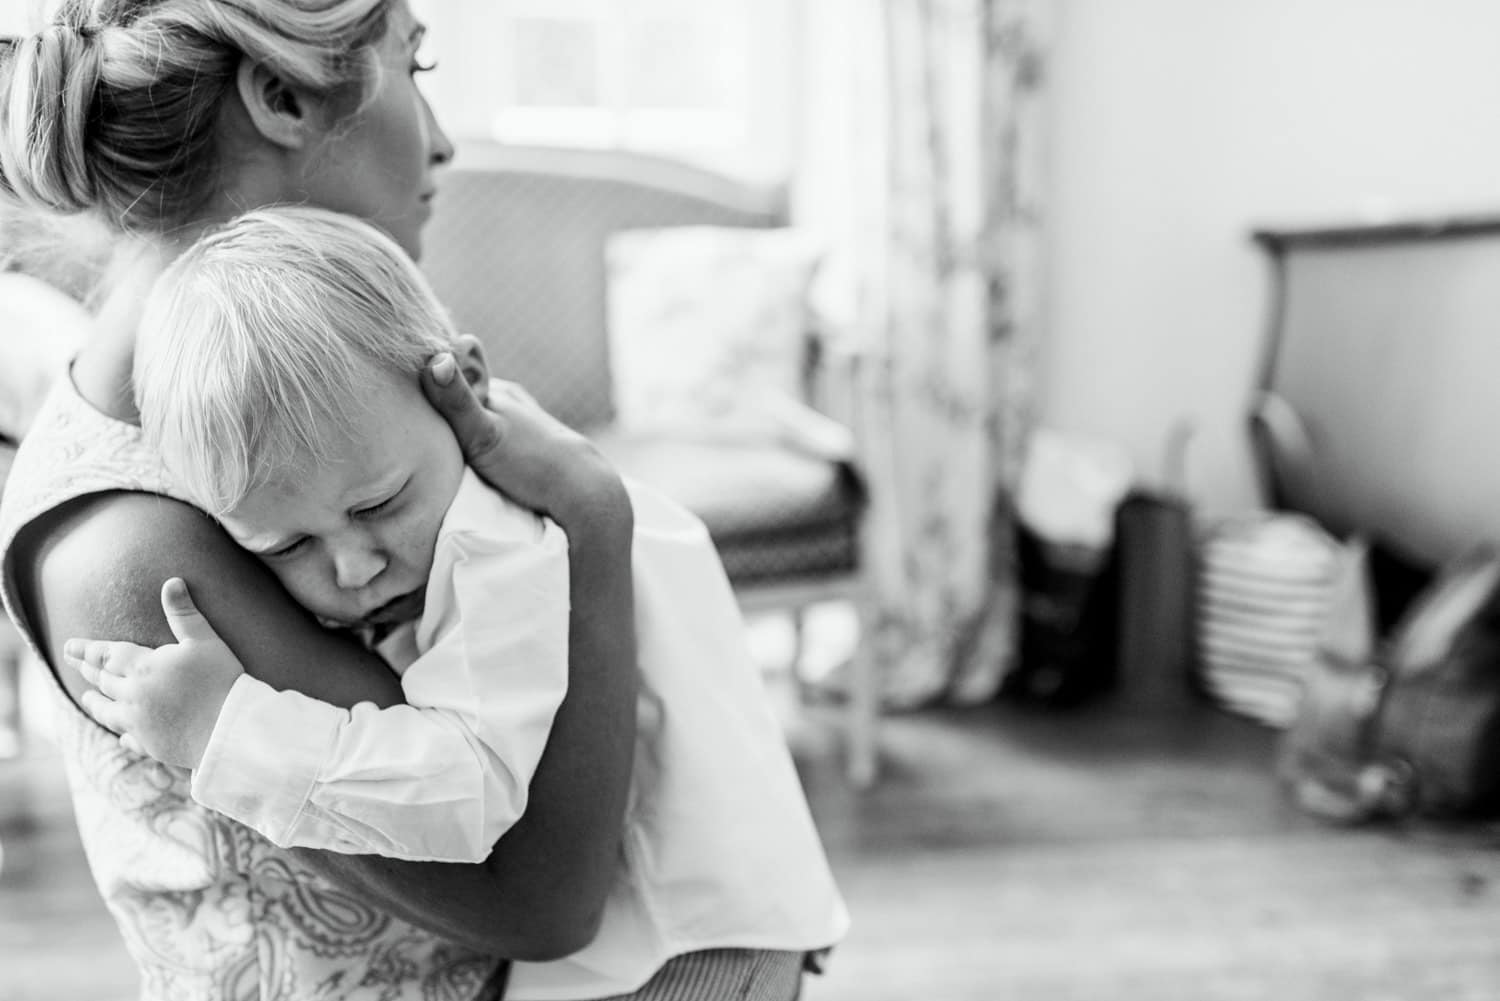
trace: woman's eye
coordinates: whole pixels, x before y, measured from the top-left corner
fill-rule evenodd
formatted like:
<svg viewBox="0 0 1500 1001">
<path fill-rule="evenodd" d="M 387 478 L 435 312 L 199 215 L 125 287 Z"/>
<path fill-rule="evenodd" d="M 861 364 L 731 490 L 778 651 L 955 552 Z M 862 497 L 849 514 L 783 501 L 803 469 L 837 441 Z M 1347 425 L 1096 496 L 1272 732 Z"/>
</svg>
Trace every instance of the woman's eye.
<svg viewBox="0 0 1500 1001">
<path fill-rule="evenodd" d="M 410 72 L 414 75 L 420 73 L 430 72 L 436 69 L 438 65 L 437 60 L 425 60 L 419 58 L 414 59 L 410 67 Z"/>
</svg>

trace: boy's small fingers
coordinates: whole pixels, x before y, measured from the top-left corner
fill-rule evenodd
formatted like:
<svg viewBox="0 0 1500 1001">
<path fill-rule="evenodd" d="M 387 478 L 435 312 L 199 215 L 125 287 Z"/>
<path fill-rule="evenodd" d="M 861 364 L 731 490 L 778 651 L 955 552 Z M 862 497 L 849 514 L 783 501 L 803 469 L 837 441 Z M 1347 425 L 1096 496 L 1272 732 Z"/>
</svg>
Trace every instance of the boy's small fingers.
<svg viewBox="0 0 1500 1001">
<path fill-rule="evenodd" d="M 112 700 L 118 701 L 126 695 L 132 683 L 128 677 L 108 672 L 101 672 L 96 684 L 96 688 Z"/>
<path fill-rule="evenodd" d="M 96 666 L 102 673 L 122 677 L 130 675 L 133 662 L 128 644 L 102 640 L 94 640 L 87 643 L 83 660 Z"/>
<path fill-rule="evenodd" d="M 85 641 L 80 659 L 101 671 L 107 672 L 111 670 L 113 658 L 110 644 L 106 641 Z"/>
<path fill-rule="evenodd" d="M 68 662 L 88 684 L 97 687 L 100 670 L 93 664 L 84 659 L 77 657 L 67 657 Z"/>
<path fill-rule="evenodd" d="M 100 669 L 88 660 L 75 660 L 71 663 L 78 669 L 78 676 L 93 686 L 92 690 L 96 690 L 107 698 L 114 699 L 120 698 L 125 680 L 118 675 Z"/>
<path fill-rule="evenodd" d="M 216 633 L 197 607 L 186 584 L 181 578 L 173 577 L 164 582 L 160 597 L 164 616 L 175 638 L 180 642 L 191 640 L 208 640 L 216 638 Z"/>
<path fill-rule="evenodd" d="M 96 690 L 90 689 L 81 695 L 80 704 L 92 719 L 106 728 L 118 733 L 125 729 L 118 704 Z"/>
<path fill-rule="evenodd" d="M 78 668 L 87 663 L 88 642 L 81 639 L 69 639 L 64 644 L 62 651 L 64 661 L 73 667 Z"/>
<path fill-rule="evenodd" d="M 196 614 L 197 609 L 186 583 L 179 577 L 173 577 L 166 580 L 163 584 L 161 592 L 161 600 L 163 609 L 168 615 L 177 614 Z"/>
<path fill-rule="evenodd" d="M 146 753 L 144 749 L 133 735 L 128 733 L 124 733 L 119 736 L 119 743 L 122 748 L 133 753 L 144 756 Z"/>
</svg>

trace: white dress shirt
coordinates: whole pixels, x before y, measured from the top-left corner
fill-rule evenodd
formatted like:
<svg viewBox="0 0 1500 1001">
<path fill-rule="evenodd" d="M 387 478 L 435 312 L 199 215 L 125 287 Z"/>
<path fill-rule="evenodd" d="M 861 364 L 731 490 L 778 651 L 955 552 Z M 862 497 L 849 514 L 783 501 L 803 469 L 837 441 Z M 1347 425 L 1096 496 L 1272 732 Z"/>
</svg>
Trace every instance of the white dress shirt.
<svg viewBox="0 0 1500 1001">
<path fill-rule="evenodd" d="M 415 655 L 401 678 L 410 706 L 378 711 L 367 704 L 348 712 L 246 679 L 235 684 L 192 785 L 195 797 L 273 837 L 336 850 L 458 861 L 480 861 L 518 815 L 566 679 L 567 563 L 559 528 L 510 503 L 468 474 L 440 533 L 423 619 L 409 635 Z M 629 482 L 635 518 L 633 574 L 641 681 L 635 758 L 619 871 L 608 897 L 600 931 L 589 946 L 562 961 L 514 964 L 507 997 L 527 1001 L 596 998 L 634 991 L 673 955 L 712 947 L 813 951 L 836 944 L 849 924 L 776 717 L 747 647 L 738 606 L 705 527 L 695 516 L 651 489 Z M 400 636 L 382 642 L 381 653 L 399 658 Z M 518 530 L 524 514 L 534 529 L 529 547 Z"/>
<path fill-rule="evenodd" d="M 411 860 L 480 861 L 525 809 L 529 784 L 567 685 L 568 589 L 567 541 L 560 527 L 488 489 L 468 470 L 440 528 L 422 617 L 393 631 L 376 647 L 398 672 L 408 704 L 382 709 L 364 702 L 347 711 L 293 691 L 278 691 L 244 674 L 232 687 L 192 781 L 193 796 L 200 803 L 250 826 L 281 847 L 309 847 Z"/>
</svg>

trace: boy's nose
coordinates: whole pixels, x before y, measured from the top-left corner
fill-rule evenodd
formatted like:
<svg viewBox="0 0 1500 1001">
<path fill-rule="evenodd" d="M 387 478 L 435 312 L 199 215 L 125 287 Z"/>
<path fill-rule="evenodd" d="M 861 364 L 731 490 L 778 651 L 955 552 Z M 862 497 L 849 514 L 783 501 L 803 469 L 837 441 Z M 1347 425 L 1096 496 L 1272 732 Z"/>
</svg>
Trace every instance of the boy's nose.
<svg viewBox="0 0 1500 1001">
<path fill-rule="evenodd" d="M 354 590 L 365 587 L 386 567 L 387 559 L 372 547 L 356 545 L 342 547 L 333 556 L 336 583 L 341 589 Z"/>
</svg>

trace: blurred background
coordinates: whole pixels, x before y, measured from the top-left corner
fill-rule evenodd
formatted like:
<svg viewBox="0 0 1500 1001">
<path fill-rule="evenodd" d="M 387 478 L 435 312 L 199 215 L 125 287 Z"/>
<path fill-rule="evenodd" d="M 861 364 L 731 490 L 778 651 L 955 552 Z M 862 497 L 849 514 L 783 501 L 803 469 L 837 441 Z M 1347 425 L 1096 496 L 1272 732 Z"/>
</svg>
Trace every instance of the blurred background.
<svg viewBox="0 0 1500 1001">
<path fill-rule="evenodd" d="M 743 510 L 710 523 L 727 554 L 803 539 L 809 510 L 842 533 L 833 564 L 735 562 L 750 629 L 854 917 L 854 931 L 808 999 L 1489 999 L 1500 993 L 1500 833 L 1487 818 L 1333 823 L 1286 782 L 1287 748 L 1333 637 L 1360 628 L 1368 660 L 1459 556 L 1500 536 L 1500 489 L 1481 430 L 1497 422 L 1487 387 L 1500 302 L 1500 5 L 1463 0 L 411 0 L 429 28 L 423 86 L 459 151 L 423 265 L 464 318 L 571 324 L 528 300 L 476 300 L 468 260 L 591 274 L 592 285 L 556 295 L 585 304 L 608 346 L 604 414 L 623 462 L 640 460 L 632 432 L 692 424 L 692 448 L 755 436 L 830 466 L 755 465 L 765 478 L 713 493 L 699 450 L 648 467 L 714 512 L 806 481 L 816 493 L 740 529 Z M 46 680 L 12 640 L 0 698 L 0 1001 L 132 998 L 134 973 L 87 877 L 40 691 Z M 1454 766 L 1500 774 L 1486 715 Z M 620 234 L 683 226 L 714 227 L 706 242 L 631 242 Z M 577 226 L 595 241 L 555 259 L 540 234 Z M 0 0 L 0 35 L 27 30 L 31 0 Z M 640 208 L 645 190 L 688 192 L 694 209 Z M 1265 431 L 1266 399 L 1291 402 L 1293 432 Z M 722 240 L 720 215 L 779 240 Z M 546 219 L 491 243 L 529 205 Z"/>
</svg>

